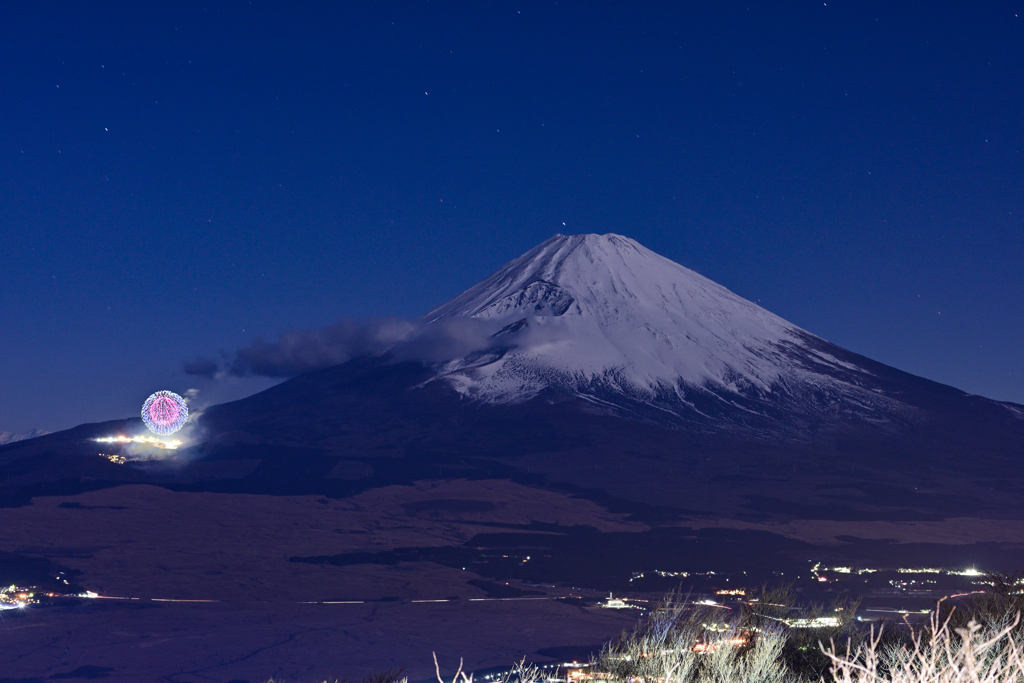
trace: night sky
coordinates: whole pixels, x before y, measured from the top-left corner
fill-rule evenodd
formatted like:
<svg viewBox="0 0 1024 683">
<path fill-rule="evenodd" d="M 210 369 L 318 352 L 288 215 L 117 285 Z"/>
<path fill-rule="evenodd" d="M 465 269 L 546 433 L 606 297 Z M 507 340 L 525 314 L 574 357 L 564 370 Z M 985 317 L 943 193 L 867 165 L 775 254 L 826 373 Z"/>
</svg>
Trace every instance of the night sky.
<svg viewBox="0 0 1024 683">
<path fill-rule="evenodd" d="M 515 2 L 235 2 L 4 3 L 0 21 L 0 430 L 54 429 L 134 415 L 152 390 L 201 388 L 204 400 L 219 400 L 269 385 L 266 379 L 213 381 L 184 374 L 182 364 L 298 328 L 313 329 L 347 318 L 420 315 L 555 233 L 622 233 L 832 342 L 890 365 L 993 398 L 1024 402 L 1024 1 L 975 3 L 894 2 L 682 3 Z"/>
</svg>

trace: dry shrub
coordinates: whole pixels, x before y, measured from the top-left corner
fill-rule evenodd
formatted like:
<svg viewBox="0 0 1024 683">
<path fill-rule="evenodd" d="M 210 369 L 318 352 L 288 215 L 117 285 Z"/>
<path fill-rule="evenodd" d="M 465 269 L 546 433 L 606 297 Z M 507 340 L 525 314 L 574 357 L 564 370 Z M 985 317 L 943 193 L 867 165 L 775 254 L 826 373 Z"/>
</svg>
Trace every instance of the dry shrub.
<svg viewBox="0 0 1024 683">
<path fill-rule="evenodd" d="M 624 683 L 782 683 L 790 679 L 782 656 L 785 635 L 771 625 L 756 632 L 743 629 L 736 624 L 722 623 L 723 610 L 700 605 L 691 605 L 677 593 L 669 595 L 652 615 L 634 629 L 604 647 L 594 667 L 596 671 L 612 681 Z"/>
<path fill-rule="evenodd" d="M 822 650 L 832 662 L 832 677 L 838 683 L 1016 683 L 1024 680 L 1024 666 L 1019 637 L 1013 637 L 1018 618 L 998 628 L 987 628 L 972 620 L 967 626 L 953 627 L 949 618 L 943 620 L 936 612 L 929 627 L 915 632 L 908 645 L 887 648 L 881 645 L 881 631 L 856 650 L 849 648 L 843 654 L 834 647 Z"/>
</svg>

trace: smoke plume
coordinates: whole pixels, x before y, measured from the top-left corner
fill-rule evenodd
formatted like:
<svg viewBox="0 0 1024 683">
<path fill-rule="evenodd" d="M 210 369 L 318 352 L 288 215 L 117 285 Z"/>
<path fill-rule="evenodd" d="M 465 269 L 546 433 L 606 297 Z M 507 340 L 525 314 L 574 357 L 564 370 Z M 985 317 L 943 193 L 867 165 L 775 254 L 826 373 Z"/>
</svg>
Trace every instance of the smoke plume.
<svg viewBox="0 0 1024 683">
<path fill-rule="evenodd" d="M 204 377 L 208 379 L 214 379 L 219 369 L 219 363 L 212 359 L 200 357 L 192 361 L 185 362 L 184 367 L 184 373 L 188 375 Z"/>
<path fill-rule="evenodd" d="M 394 361 L 442 362 L 485 349 L 494 344 L 492 336 L 497 330 L 494 323 L 471 318 L 447 318 L 433 323 L 399 318 L 387 318 L 367 321 L 344 320 L 318 330 L 295 330 L 284 333 L 274 342 L 261 339 L 226 356 L 223 363 L 211 358 L 200 358 L 184 363 L 184 374 L 209 378 L 229 376 L 248 377 L 288 378 L 309 371 L 337 365 L 360 356 L 381 354 L 387 351 Z"/>
</svg>

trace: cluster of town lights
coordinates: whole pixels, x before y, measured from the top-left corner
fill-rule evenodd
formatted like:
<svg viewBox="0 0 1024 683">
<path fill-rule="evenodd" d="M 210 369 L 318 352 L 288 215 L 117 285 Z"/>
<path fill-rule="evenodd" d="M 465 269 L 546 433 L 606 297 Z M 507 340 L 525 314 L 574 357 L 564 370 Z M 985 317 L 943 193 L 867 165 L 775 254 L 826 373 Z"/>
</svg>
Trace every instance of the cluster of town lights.
<svg viewBox="0 0 1024 683">
<path fill-rule="evenodd" d="M 39 604 L 46 599 L 77 598 L 95 598 L 100 596 L 90 590 L 82 593 L 61 593 L 42 590 L 37 587 L 11 585 L 4 587 L 0 587 L 0 610 L 23 609 L 31 605 Z M 67 585 L 67 580 L 56 577 Z"/>
<path fill-rule="evenodd" d="M 13 609 L 22 609 L 31 604 L 38 602 L 34 594 L 27 589 L 19 587 L 15 585 L 0 588 L 0 610 Z"/>
<path fill-rule="evenodd" d="M 179 448 L 183 442 L 179 440 L 166 441 L 148 436 L 137 436 L 129 437 L 122 435 L 117 436 L 98 438 L 93 440 L 100 443 L 109 443 L 126 444 L 135 443 L 149 445 L 162 449 L 166 449 L 173 450 Z"/>
<path fill-rule="evenodd" d="M 986 573 L 973 567 L 960 570 L 931 567 L 903 567 L 894 569 L 897 573 L 910 574 L 944 574 L 950 576 L 981 577 Z M 828 581 L 827 577 L 822 576 L 819 572 L 830 572 L 842 574 L 857 574 L 874 573 L 881 570 L 870 568 L 855 568 L 846 566 L 834 567 L 823 567 L 820 562 L 811 567 L 811 573 L 816 575 L 818 581 Z"/>
</svg>

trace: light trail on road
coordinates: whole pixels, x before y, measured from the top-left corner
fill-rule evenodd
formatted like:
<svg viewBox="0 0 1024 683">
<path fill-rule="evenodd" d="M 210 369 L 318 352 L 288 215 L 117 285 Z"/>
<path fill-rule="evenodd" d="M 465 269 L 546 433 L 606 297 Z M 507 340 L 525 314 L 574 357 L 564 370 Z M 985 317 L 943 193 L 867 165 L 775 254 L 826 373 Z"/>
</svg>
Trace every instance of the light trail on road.
<svg viewBox="0 0 1024 683">
<path fill-rule="evenodd" d="M 389 604 L 455 603 L 467 602 L 512 601 L 534 601 L 557 600 L 572 596 L 529 596 L 531 597 L 483 598 L 471 598 L 417 599 L 380 601 L 376 600 L 346 600 L 324 601 L 296 601 L 290 604 L 321 605 Z M 146 600 L 156 602 L 179 603 L 226 603 L 231 602 L 215 599 L 146 598 L 120 596 L 94 595 L 85 596 L 81 599 L 93 599 L 131 601 L 139 601 Z"/>
</svg>

